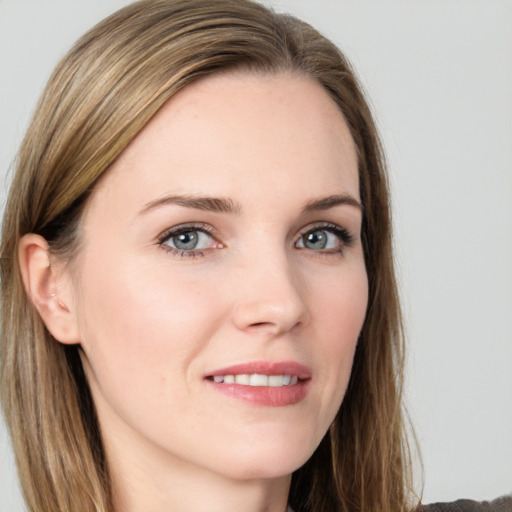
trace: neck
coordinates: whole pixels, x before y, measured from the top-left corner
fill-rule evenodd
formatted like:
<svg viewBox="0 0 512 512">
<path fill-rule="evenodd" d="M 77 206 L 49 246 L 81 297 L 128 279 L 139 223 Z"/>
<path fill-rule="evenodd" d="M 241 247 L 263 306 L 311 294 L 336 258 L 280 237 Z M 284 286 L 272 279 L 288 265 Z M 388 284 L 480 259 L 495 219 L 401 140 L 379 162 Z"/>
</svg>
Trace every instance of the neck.
<svg viewBox="0 0 512 512">
<path fill-rule="evenodd" d="M 217 473 L 210 470 L 181 460 L 177 460 L 167 454 L 146 453 L 144 457 L 140 457 L 140 451 L 118 450 L 109 443 L 114 450 L 108 450 L 109 467 L 113 490 L 114 512 L 166 512 L 170 510 L 178 512 L 261 512 L 286 512 L 288 496 L 291 480 L 291 475 L 274 478 L 235 478 Z"/>
<path fill-rule="evenodd" d="M 166 512 L 170 510 L 178 512 L 241 512 L 286 512 L 288 486 L 287 482 L 279 484 L 273 481 L 270 486 L 268 482 L 257 481 L 230 483 L 226 482 L 222 483 L 202 480 L 192 482 L 186 478 L 172 479 L 166 486 L 165 479 L 160 478 L 159 487 L 156 493 L 154 485 L 149 486 L 143 481 L 133 481 L 117 482 L 114 500 L 114 511 L 119 512 Z"/>
</svg>

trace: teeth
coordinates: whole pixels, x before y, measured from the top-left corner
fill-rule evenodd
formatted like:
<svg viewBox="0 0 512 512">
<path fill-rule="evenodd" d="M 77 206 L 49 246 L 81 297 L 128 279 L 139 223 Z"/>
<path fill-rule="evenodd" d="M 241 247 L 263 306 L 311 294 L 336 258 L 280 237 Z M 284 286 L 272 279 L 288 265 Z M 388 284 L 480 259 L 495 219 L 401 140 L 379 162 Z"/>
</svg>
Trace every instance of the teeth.
<svg viewBox="0 0 512 512">
<path fill-rule="evenodd" d="M 253 374 L 250 376 L 250 380 L 249 385 L 252 386 L 268 386 L 268 376 L 264 375 L 257 374 Z"/>
<path fill-rule="evenodd" d="M 268 377 L 268 385 L 274 387 L 279 387 L 284 385 L 284 376 L 277 375 L 273 375 Z"/>
<path fill-rule="evenodd" d="M 297 384 L 298 380 L 298 376 L 284 375 L 270 375 L 270 376 L 259 374 L 242 374 L 238 375 L 234 375 L 214 376 L 213 378 L 214 382 L 219 383 L 234 384 L 232 383 L 257 387 L 279 387 L 293 385 Z"/>
<path fill-rule="evenodd" d="M 250 375 L 246 374 L 241 374 L 243 375 L 236 375 L 235 378 L 235 383 L 245 385 L 250 385 Z"/>
</svg>

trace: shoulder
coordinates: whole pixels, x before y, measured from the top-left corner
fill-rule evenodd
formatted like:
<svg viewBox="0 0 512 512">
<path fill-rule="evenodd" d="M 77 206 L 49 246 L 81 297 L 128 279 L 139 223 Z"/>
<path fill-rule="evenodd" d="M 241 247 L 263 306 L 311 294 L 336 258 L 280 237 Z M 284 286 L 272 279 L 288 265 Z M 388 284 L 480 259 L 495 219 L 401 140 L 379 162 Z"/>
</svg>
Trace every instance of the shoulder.
<svg viewBox="0 0 512 512">
<path fill-rule="evenodd" d="M 460 500 L 448 503 L 437 503 L 421 506 L 418 512 L 512 512 L 512 496 L 507 496 L 491 501 L 479 502 L 471 500 Z"/>
</svg>

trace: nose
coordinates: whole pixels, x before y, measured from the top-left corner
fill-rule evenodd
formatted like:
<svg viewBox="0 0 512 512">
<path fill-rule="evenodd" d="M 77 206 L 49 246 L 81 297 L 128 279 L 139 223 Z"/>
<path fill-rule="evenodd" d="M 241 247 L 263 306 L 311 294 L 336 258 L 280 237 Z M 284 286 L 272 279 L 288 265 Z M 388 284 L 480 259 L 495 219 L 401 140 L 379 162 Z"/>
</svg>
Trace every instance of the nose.
<svg viewBox="0 0 512 512">
<path fill-rule="evenodd" d="M 271 257 L 268 253 L 257 258 L 252 257 L 252 262 L 242 266 L 237 284 L 236 300 L 233 313 L 234 323 L 238 329 L 246 331 L 261 332 L 273 336 L 279 336 L 309 322 L 310 315 L 305 299 L 306 291 L 298 273 L 290 266 L 285 255 L 278 257 Z"/>
</svg>

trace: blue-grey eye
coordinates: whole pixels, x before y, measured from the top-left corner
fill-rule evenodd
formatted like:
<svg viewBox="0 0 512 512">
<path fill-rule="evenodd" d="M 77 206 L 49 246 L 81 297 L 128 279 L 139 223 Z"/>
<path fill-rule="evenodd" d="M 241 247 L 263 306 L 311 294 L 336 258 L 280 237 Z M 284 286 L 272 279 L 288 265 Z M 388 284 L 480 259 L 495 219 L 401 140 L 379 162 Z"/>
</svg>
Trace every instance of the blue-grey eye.
<svg viewBox="0 0 512 512">
<path fill-rule="evenodd" d="M 316 229 L 303 234 L 297 242 L 296 247 L 308 249 L 315 251 L 336 249 L 342 247 L 342 242 L 337 234 L 325 229 Z"/>
<path fill-rule="evenodd" d="M 180 232 L 171 236 L 163 243 L 166 245 L 182 251 L 188 251 L 206 249 L 211 245 L 212 237 L 203 231 L 191 229 L 189 230 Z"/>
</svg>

